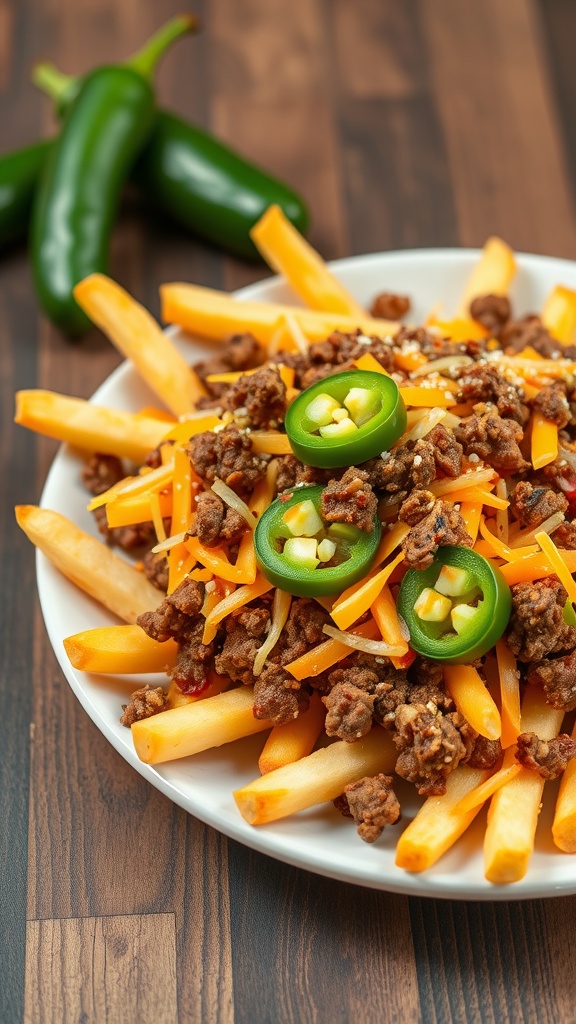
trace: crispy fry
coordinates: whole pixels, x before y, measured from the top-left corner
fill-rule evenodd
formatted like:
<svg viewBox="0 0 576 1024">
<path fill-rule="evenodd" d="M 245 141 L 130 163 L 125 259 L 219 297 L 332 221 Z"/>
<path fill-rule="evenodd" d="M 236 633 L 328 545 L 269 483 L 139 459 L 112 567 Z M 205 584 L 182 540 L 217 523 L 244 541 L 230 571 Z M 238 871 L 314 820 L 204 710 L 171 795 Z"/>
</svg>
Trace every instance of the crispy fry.
<svg viewBox="0 0 576 1024">
<path fill-rule="evenodd" d="M 458 811 L 457 806 L 467 794 L 473 791 L 491 775 L 488 770 L 474 769 L 461 765 L 450 774 L 446 781 L 446 793 L 441 796 L 429 796 L 412 821 L 401 835 L 397 846 L 395 863 L 399 867 L 411 872 L 420 872 L 432 866 L 457 840 L 473 821 L 480 809 L 480 805 L 466 811 Z"/>
<path fill-rule="evenodd" d="M 253 714 L 253 687 L 241 686 L 205 700 L 200 700 L 158 714 L 150 718 L 134 723 L 131 728 L 136 752 L 139 758 L 147 764 L 156 764 L 189 756 L 271 728 L 270 721 L 256 719 Z"/>
<path fill-rule="evenodd" d="M 241 814 L 249 824 L 258 825 L 279 819 L 317 804 L 335 799 L 343 790 L 345 785 L 359 780 L 365 776 L 392 771 L 398 754 L 389 735 L 377 726 L 368 736 L 353 743 L 340 741 L 314 752 L 306 757 L 268 773 L 234 793 L 234 798 Z"/>
<path fill-rule="evenodd" d="M 300 713 L 297 719 L 284 725 L 275 726 L 269 734 L 259 759 L 258 765 L 260 772 L 264 775 L 285 765 L 298 761 L 311 753 L 324 727 L 325 710 L 318 694 L 313 692 L 310 701 L 310 707 L 305 711 Z"/>
<path fill-rule="evenodd" d="M 542 309 L 541 318 L 544 325 L 557 340 L 564 344 L 569 344 L 573 341 L 576 330 L 576 291 L 561 285 L 557 285 L 548 296 Z"/>
<path fill-rule="evenodd" d="M 69 443 L 88 452 L 98 452 L 130 459 L 140 464 L 149 452 L 158 446 L 168 431 L 170 425 L 159 419 L 93 405 L 85 400 L 73 398 L 44 390 L 26 390 L 16 393 L 16 403 L 15 422 L 45 436 Z"/>
<path fill-rule="evenodd" d="M 196 373 L 187 363 L 167 334 L 163 331 L 147 310 L 138 303 L 114 281 L 102 274 L 95 273 L 76 284 L 73 291 L 76 301 L 98 327 L 105 333 L 120 352 L 132 361 L 147 384 L 176 416 L 184 415 L 194 410 L 196 401 L 207 393 Z"/>
<path fill-rule="evenodd" d="M 511 781 L 498 790 L 492 798 L 488 815 L 488 824 L 484 843 L 485 873 L 487 880 L 495 884 L 507 884 L 524 878 L 534 847 L 534 841 L 544 785 L 544 780 L 538 773 L 522 768 L 521 772 Z M 543 692 L 536 686 L 528 686 L 522 703 L 521 731 L 534 731 L 542 740 L 550 739 L 558 734 L 565 713 L 552 708 L 545 701 Z M 515 763 L 515 747 L 508 747 L 502 767 L 506 768 Z"/>
<path fill-rule="evenodd" d="M 321 257 L 290 222 L 280 207 L 274 204 L 270 206 L 250 231 L 250 235 L 256 246 L 272 270 L 283 275 L 304 304 L 312 309 L 360 318 L 365 318 L 367 314 L 348 291 L 332 274 Z"/>
<path fill-rule="evenodd" d="M 370 318 L 365 314 L 363 318 L 304 309 L 300 307 L 246 301 L 234 298 L 224 292 L 193 285 L 178 283 L 171 283 L 161 286 L 162 318 L 166 323 L 176 323 L 193 334 L 217 341 L 222 341 L 232 334 L 247 331 L 252 333 L 263 346 L 268 347 L 282 319 L 288 313 L 294 316 L 303 332 L 310 341 L 322 340 L 335 330 L 353 331 L 359 328 L 369 335 L 385 336 L 396 333 L 400 325 L 394 322 Z"/>
<path fill-rule="evenodd" d="M 477 670 L 471 665 L 444 665 L 444 678 L 447 688 L 459 711 L 479 734 L 493 740 L 499 739 L 501 734 L 501 721 L 498 709 Z"/>
<path fill-rule="evenodd" d="M 172 639 L 162 644 L 152 639 L 137 625 L 114 625 L 87 630 L 65 638 L 64 646 L 72 666 L 82 671 L 115 675 L 163 672 L 174 665 L 177 652 L 177 643 Z"/>
<path fill-rule="evenodd" d="M 490 294 L 503 296 L 507 295 L 516 270 L 514 254 L 508 245 L 498 237 L 493 236 L 486 241 L 479 261 L 474 268 L 467 282 L 461 302 L 460 311 L 462 316 L 468 316 L 471 302 L 477 297 Z"/>
<path fill-rule="evenodd" d="M 515 657 L 507 644 L 503 639 L 496 643 L 496 654 L 500 684 L 502 729 L 501 742 L 503 747 L 506 748 L 515 743 L 521 731 L 520 686 L 520 678 Z"/>
<path fill-rule="evenodd" d="M 106 546 L 80 529 L 72 522 L 58 513 L 35 506 L 16 506 L 16 517 L 18 524 L 30 539 L 65 576 L 119 617 L 129 623 L 134 623 L 141 613 L 155 609 L 159 603 L 159 592 L 145 577 Z"/>
<path fill-rule="evenodd" d="M 554 842 L 558 848 L 567 853 L 576 853 L 576 759 L 573 759 L 566 768 L 561 781 L 556 805 L 552 831 Z M 576 723 L 572 732 L 572 738 L 576 740 Z"/>
</svg>

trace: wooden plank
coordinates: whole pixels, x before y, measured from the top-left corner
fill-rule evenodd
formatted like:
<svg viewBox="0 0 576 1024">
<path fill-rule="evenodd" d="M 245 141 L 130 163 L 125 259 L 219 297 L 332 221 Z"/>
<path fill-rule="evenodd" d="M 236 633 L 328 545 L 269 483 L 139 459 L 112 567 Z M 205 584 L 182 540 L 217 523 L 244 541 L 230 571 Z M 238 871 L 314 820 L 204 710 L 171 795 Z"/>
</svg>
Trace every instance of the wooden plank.
<svg viewBox="0 0 576 1024">
<path fill-rule="evenodd" d="M 238 1021 L 322 1022 L 359 1022 L 385 1021 L 394 1024 L 415 1024 L 420 1020 L 418 990 L 407 899 L 344 884 L 284 866 L 232 843 L 229 852 L 235 1007 Z M 249 957 L 244 954 L 247 947 L 252 951 Z"/>
<path fill-rule="evenodd" d="M 173 1024 L 178 1018 L 175 963 L 176 959 L 175 923 L 173 914 L 140 915 L 29 921 L 27 929 L 25 1006 L 24 1024 L 43 1024 L 47 1021 L 81 1021 L 87 1024 L 116 1024 L 119 1020 L 131 1024 Z"/>
<path fill-rule="evenodd" d="M 556 114 L 551 95 L 531 0 L 486 0 L 481 4 L 463 4 L 458 0 L 441 0 L 421 7 L 439 112 L 449 154 L 462 244 L 479 246 L 491 232 L 501 234 L 514 248 L 572 256 L 576 242 L 576 219 L 567 184 Z"/>
</svg>

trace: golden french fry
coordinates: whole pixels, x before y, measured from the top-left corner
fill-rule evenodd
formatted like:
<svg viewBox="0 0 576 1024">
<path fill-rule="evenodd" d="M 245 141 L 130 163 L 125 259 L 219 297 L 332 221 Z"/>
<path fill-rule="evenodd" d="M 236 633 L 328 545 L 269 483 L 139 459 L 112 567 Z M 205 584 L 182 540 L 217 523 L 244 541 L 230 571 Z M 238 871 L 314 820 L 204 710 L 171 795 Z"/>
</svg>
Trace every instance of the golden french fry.
<svg viewBox="0 0 576 1024">
<path fill-rule="evenodd" d="M 541 318 L 544 325 L 557 340 L 564 344 L 569 344 L 573 341 L 576 330 L 576 291 L 561 285 L 556 285 L 548 296 L 542 309 Z"/>
<path fill-rule="evenodd" d="M 114 625 L 83 631 L 65 638 L 64 646 L 69 659 L 74 668 L 88 672 L 117 675 L 164 672 L 176 662 L 177 644 L 173 639 L 162 644 L 152 639 L 137 625 Z M 157 591 L 159 604 L 161 596 Z"/>
<path fill-rule="evenodd" d="M 86 451 L 113 455 L 142 463 L 149 452 L 158 446 L 170 428 L 169 424 L 157 418 L 96 406 L 86 401 L 43 390 L 25 390 L 17 393 L 15 422 L 36 432 L 71 444 Z"/>
<path fill-rule="evenodd" d="M 253 714 L 253 687 L 241 686 L 215 696 L 166 711 L 132 725 L 132 735 L 137 755 L 144 763 L 155 764 L 189 756 L 271 728 L 271 723 L 266 720 L 257 720 Z"/>
<path fill-rule="evenodd" d="M 481 257 L 470 275 L 463 294 L 459 313 L 463 316 L 468 316 L 470 303 L 477 297 L 489 294 L 503 296 L 507 295 L 516 270 L 516 266 L 514 254 L 510 247 L 500 238 L 493 236 L 486 241 Z"/>
<path fill-rule="evenodd" d="M 323 340 L 335 330 L 352 331 L 359 328 L 366 333 L 384 337 L 397 332 L 400 323 L 371 318 L 365 314 L 363 319 L 343 314 L 328 313 L 296 307 L 237 299 L 223 292 L 203 287 L 180 283 L 170 283 L 161 286 L 162 318 L 166 323 L 176 323 L 193 334 L 216 341 L 225 340 L 230 334 L 248 331 L 254 335 L 261 344 L 267 348 L 283 318 L 288 314 L 294 317 L 305 335 L 311 341 Z"/>
<path fill-rule="evenodd" d="M 458 810 L 457 806 L 469 792 L 473 790 L 491 776 L 488 770 L 474 769 L 461 765 L 450 774 L 446 781 L 446 793 L 441 796 L 429 796 L 412 821 L 401 835 L 397 846 L 395 863 L 399 867 L 411 872 L 420 872 L 432 866 L 457 840 L 473 821 L 480 809 L 480 805 L 466 811 Z"/>
<path fill-rule="evenodd" d="M 488 814 L 488 824 L 484 843 L 485 873 L 487 880 L 495 884 L 507 884 L 522 879 L 526 873 L 534 847 L 534 841 L 544 785 L 544 779 L 536 772 L 523 768 L 521 773 L 497 791 L 492 799 Z M 546 704 L 543 692 L 536 686 L 528 686 L 524 697 L 521 714 L 521 728 L 523 732 L 535 732 L 542 740 L 551 739 L 558 734 L 564 715 L 564 711 L 559 711 Z M 503 768 L 515 763 L 515 748 L 511 747 L 506 750 Z"/>
<path fill-rule="evenodd" d="M 150 387 L 177 417 L 194 411 L 196 401 L 207 393 L 198 376 L 148 311 L 114 281 L 102 274 L 92 274 L 77 284 L 73 290 L 75 299 L 90 318 L 109 338 L 118 350 L 133 362 L 138 371 Z"/>
<path fill-rule="evenodd" d="M 496 705 L 478 672 L 472 665 L 444 665 L 444 680 L 447 688 L 459 711 L 479 734 L 493 740 L 499 739 L 501 734 L 501 717 Z"/>
<path fill-rule="evenodd" d="M 282 818 L 314 805 L 335 799 L 347 784 L 381 772 L 391 772 L 396 762 L 397 752 L 388 733 L 377 727 L 365 738 L 352 743 L 340 741 L 314 752 L 298 761 L 285 765 L 266 774 L 234 793 L 234 798 L 241 814 L 249 824 L 258 825 Z"/>
<path fill-rule="evenodd" d="M 285 765 L 299 760 L 311 753 L 323 729 L 326 711 L 317 692 L 313 693 L 310 700 L 310 707 L 305 711 L 300 713 L 297 719 L 284 725 L 275 726 L 269 735 L 259 758 L 258 766 L 260 771 L 263 775 Z"/>
<path fill-rule="evenodd" d="M 568 765 L 562 777 L 556 805 L 552 831 L 554 841 L 557 847 L 567 853 L 576 853 L 576 759 L 573 759 Z M 572 733 L 572 738 L 576 740 L 576 724 Z"/>
<path fill-rule="evenodd" d="M 155 609 L 160 602 L 158 590 L 140 573 L 101 542 L 81 530 L 72 522 L 57 512 L 29 505 L 15 507 L 17 523 L 30 539 L 63 574 L 80 588 L 126 622 L 134 624 L 141 613 Z"/>
<path fill-rule="evenodd" d="M 322 258 L 290 222 L 280 207 L 274 204 L 269 207 L 250 231 L 250 235 L 256 246 L 272 270 L 284 276 L 292 288 L 305 304 L 312 309 L 363 318 L 368 315 L 330 271 Z"/>
</svg>

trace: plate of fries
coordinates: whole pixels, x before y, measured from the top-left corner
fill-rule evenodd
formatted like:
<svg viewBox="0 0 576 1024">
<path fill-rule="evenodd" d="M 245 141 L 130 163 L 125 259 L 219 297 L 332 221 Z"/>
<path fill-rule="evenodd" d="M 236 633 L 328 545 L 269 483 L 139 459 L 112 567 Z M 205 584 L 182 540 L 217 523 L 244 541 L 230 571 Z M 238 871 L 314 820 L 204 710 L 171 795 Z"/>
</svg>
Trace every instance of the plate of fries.
<svg viewBox="0 0 576 1024">
<path fill-rule="evenodd" d="M 357 743 L 319 741 L 313 753 L 259 778 L 258 762 L 267 739 L 266 723 L 235 732 L 228 719 L 231 700 L 245 700 L 244 686 L 195 702 L 194 709 L 204 706 L 201 730 L 213 731 L 213 747 L 184 747 L 186 757 L 143 757 L 156 741 L 146 725 L 162 715 L 137 723 L 146 738 L 138 741 L 118 719 L 133 690 L 145 684 L 166 687 L 167 679 L 152 658 L 152 672 L 83 671 L 72 665 L 63 642 L 90 631 L 132 622 L 151 594 L 130 590 L 134 568 L 126 585 L 118 563 L 131 561 L 118 555 L 99 564 L 100 540 L 80 478 L 86 461 L 78 446 L 79 428 L 86 451 L 98 450 L 99 409 L 116 410 L 129 418 L 116 429 L 131 435 L 133 446 L 122 453 L 137 463 L 144 452 L 155 446 L 151 410 L 159 405 L 163 383 L 153 388 L 154 374 L 167 376 L 159 361 L 150 372 L 110 317 L 87 292 L 85 309 L 129 358 L 82 407 L 59 405 L 41 413 L 19 411 L 19 422 L 65 441 L 50 470 L 40 502 L 41 514 L 20 512 L 20 522 L 37 547 L 37 575 L 40 600 L 50 641 L 69 684 L 90 717 L 123 758 L 151 784 L 197 818 L 247 846 L 282 861 L 338 880 L 394 892 L 451 899 L 507 900 L 576 893 L 576 858 L 555 845 L 552 831 L 560 782 L 545 782 L 536 775 L 508 801 L 501 799 L 507 784 L 499 783 L 472 809 L 462 812 L 462 800 L 489 782 L 491 773 L 458 767 L 445 795 L 423 800 L 406 781 L 394 780 L 402 811 L 398 823 L 387 826 L 376 843 L 362 843 L 349 819 L 342 816 L 332 802 L 348 778 L 394 769 L 394 748 L 379 726 Z M 321 267 L 365 311 L 381 291 L 411 296 L 410 323 L 445 322 L 455 317 L 475 275 L 505 272 L 486 261 L 486 250 L 439 249 L 378 253 L 338 261 Z M 180 284 L 163 288 L 165 319 L 173 323 L 164 333 L 148 319 L 141 322 L 141 339 L 150 330 L 152 350 L 161 337 L 188 365 L 215 354 L 219 335 L 228 333 L 229 303 L 236 303 L 237 330 L 271 330 L 266 310 L 292 310 L 282 326 L 309 339 L 320 326 L 293 313 L 299 306 L 284 274 L 244 289 L 232 297 Z M 514 254 L 514 280 L 505 284 L 516 316 L 541 311 L 555 288 L 576 289 L 576 264 L 548 257 Z M 64 517 L 78 532 L 65 528 L 58 557 L 58 520 L 42 520 L 45 509 Z M 500 793 L 496 835 L 487 840 L 487 810 Z M 540 706 L 526 709 L 526 723 L 542 723 L 548 712 Z M 132 301 L 122 322 L 133 327 L 142 310 Z M 408 855 L 408 839 L 417 821 L 421 828 Z M 189 300 L 197 318 L 177 313 Z M 561 731 L 572 730 L 571 715 L 565 717 Z M 369 313 L 365 313 L 362 331 L 370 330 Z M 513 772 L 507 788 L 519 784 Z M 86 536 L 99 546 L 90 551 Z M 245 717 L 244 706 L 232 712 Z M 487 869 L 488 862 L 507 866 Z M 327 332 L 334 325 L 327 313 Z"/>
</svg>

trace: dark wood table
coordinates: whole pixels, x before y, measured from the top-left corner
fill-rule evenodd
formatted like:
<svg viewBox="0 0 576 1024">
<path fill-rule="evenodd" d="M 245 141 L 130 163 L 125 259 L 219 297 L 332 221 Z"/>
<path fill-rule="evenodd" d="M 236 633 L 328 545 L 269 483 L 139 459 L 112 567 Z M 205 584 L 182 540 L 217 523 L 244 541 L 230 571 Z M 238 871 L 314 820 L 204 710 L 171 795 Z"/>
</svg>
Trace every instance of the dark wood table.
<svg viewBox="0 0 576 1024">
<path fill-rule="evenodd" d="M 32 548 L 14 524 L 13 504 L 36 501 L 56 446 L 11 425 L 14 389 L 38 386 L 87 397 L 120 360 L 98 334 L 72 346 L 39 315 L 24 247 L 1 256 L 0 282 L 2 502 L 0 506 L 2 745 L 0 761 L 0 902 L 2 946 L 0 1022 L 184 1024 L 191 1022 L 248 1024 L 414 1022 L 575 1022 L 576 899 L 474 904 L 399 897 L 323 879 L 256 854 L 197 822 L 159 794 L 120 758 L 82 711 L 56 663 L 38 610 Z M 326 258 L 412 246 L 481 245 L 488 234 L 499 233 L 516 249 L 570 257 L 576 256 L 576 73 L 573 55 L 576 7 L 570 0 L 332 0 L 197 0 L 205 32 L 175 49 L 158 76 L 160 98 L 292 182 L 307 197 L 314 215 L 311 240 Z M 47 56 L 72 73 L 130 53 L 180 2 L 141 3 L 3 0 L 0 4 L 0 119 L 3 148 L 15 147 L 51 130 L 48 104 L 28 83 L 30 64 Z M 112 242 L 112 273 L 157 314 L 159 283 L 170 278 L 231 289 L 264 276 L 264 269 L 223 257 L 129 199 Z"/>
</svg>

